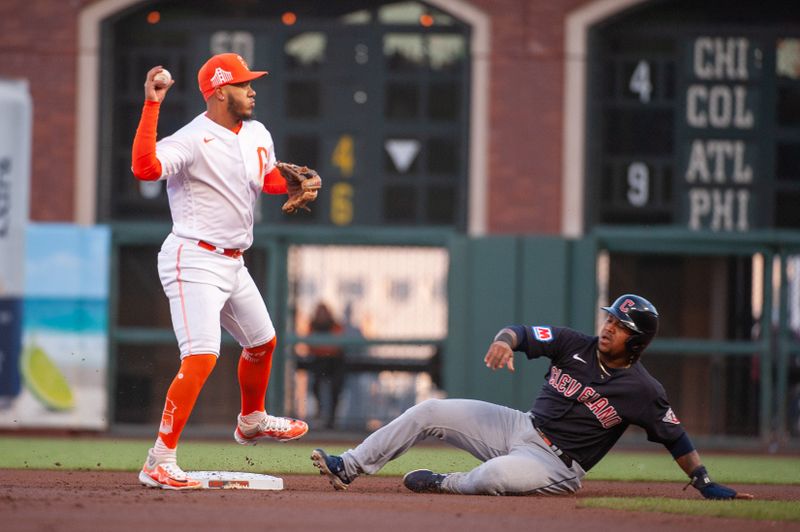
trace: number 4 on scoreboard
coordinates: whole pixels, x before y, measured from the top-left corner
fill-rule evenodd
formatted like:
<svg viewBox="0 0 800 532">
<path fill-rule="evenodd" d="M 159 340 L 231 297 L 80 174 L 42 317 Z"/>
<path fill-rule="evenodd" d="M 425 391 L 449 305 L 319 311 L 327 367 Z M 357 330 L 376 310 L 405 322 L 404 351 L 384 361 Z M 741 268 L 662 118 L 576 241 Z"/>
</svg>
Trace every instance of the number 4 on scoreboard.
<svg viewBox="0 0 800 532">
<path fill-rule="evenodd" d="M 331 159 L 332 164 L 340 170 L 342 176 L 347 178 L 352 177 L 354 170 L 355 163 L 354 144 L 354 138 L 350 135 L 341 135 L 333 151 Z"/>
<path fill-rule="evenodd" d="M 649 102 L 653 87 L 651 82 L 650 67 L 648 61 L 639 61 L 639 62 L 634 70 L 629 82 L 629 89 L 634 93 L 638 94 L 641 102 L 645 103 Z"/>
</svg>

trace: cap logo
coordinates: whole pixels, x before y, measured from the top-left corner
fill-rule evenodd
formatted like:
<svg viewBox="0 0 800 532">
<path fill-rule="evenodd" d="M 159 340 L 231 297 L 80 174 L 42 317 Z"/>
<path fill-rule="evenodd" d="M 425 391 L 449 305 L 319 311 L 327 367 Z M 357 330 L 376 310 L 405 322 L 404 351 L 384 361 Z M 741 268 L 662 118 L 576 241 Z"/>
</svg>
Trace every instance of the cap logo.
<svg viewBox="0 0 800 532">
<path fill-rule="evenodd" d="M 233 80 L 233 76 L 231 72 L 224 70 L 220 67 L 217 67 L 213 75 L 210 80 L 213 87 L 217 87 L 225 84 Z"/>
<path fill-rule="evenodd" d="M 634 306 L 635 306 L 635 302 L 634 301 L 630 299 L 626 299 L 619 307 L 620 311 L 626 314 L 628 314 L 629 310 Z"/>
</svg>

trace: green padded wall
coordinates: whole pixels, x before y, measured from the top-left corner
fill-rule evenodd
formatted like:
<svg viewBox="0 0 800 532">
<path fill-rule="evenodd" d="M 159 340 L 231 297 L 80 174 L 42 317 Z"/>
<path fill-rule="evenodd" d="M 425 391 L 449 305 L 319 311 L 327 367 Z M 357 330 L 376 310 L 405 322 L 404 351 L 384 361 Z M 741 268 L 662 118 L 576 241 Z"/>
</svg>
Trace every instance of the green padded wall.
<svg viewBox="0 0 800 532">
<path fill-rule="evenodd" d="M 571 292 L 574 282 L 572 260 L 573 242 L 562 238 L 508 236 L 472 239 L 460 238 L 451 248 L 450 297 L 450 337 L 445 358 L 445 386 L 450 397 L 466 397 L 484 400 L 526 410 L 538 392 L 548 365 L 546 360 L 528 361 L 521 353 L 515 357 L 515 373 L 504 370 L 491 371 L 483 365 L 483 356 L 495 333 L 505 325 L 523 324 L 571 325 L 573 299 L 581 299 L 584 306 L 588 300 L 585 292 L 577 297 Z M 592 286 L 593 277 L 585 284 Z M 593 273 L 594 264 L 591 260 L 590 265 Z"/>
</svg>

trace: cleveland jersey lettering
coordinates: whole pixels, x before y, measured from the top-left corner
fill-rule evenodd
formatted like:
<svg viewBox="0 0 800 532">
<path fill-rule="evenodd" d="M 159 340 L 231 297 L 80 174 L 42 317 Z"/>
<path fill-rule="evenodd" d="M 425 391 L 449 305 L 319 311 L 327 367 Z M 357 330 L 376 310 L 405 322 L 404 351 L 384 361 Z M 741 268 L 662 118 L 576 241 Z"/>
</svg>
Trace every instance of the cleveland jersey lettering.
<svg viewBox="0 0 800 532">
<path fill-rule="evenodd" d="M 608 400 L 598 393 L 591 387 L 585 386 L 579 381 L 555 366 L 552 365 L 548 384 L 567 398 L 573 397 L 576 393 L 581 392 L 576 399 L 578 402 L 583 404 L 590 410 L 605 429 L 610 428 L 622 422 L 622 420 L 614 407 L 610 404 Z"/>
<path fill-rule="evenodd" d="M 650 440 L 665 443 L 677 440 L 684 431 L 667 401 L 664 389 L 647 371 L 640 362 L 628 368 L 603 370 L 597 360 L 598 337 L 585 335 L 569 328 L 533 326 L 524 329 L 527 336 L 519 348 L 530 358 L 547 357 L 553 362 L 531 411 L 553 442 L 575 459 L 587 470 L 603 457 L 631 423 L 644 428 Z"/>
</svg>

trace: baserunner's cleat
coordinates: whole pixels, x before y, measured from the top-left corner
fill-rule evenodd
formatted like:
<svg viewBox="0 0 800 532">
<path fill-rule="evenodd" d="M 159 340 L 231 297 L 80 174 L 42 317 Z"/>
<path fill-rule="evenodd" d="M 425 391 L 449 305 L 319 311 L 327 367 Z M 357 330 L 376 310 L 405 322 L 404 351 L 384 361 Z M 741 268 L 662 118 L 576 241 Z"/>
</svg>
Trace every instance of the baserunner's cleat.
<svg viewBox="0 0 800 532">
<path fill-rule="evenodd" d="M 344 464 L 341 457 L 334 455 L 329 455 L 322 449 L 315 449 L 311 455 L 311 459 L 315 467 L 319 469 L 321 475 L 327 476 L 329 481 L 334 488 L 339 491 L 346 490 L 348 486 L 352 481 L 346 474 Z"/>
<path fill-rule="evenodd" d="M 407 473 L 403 479 L 403 483 L 406 488 L 417 493 L 442 493 L 442 483 L 447 475 L 435 473 L 427 469 L 419 469 Z"/>
</svg>

